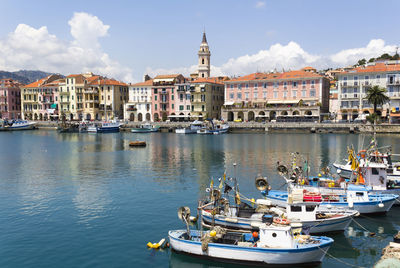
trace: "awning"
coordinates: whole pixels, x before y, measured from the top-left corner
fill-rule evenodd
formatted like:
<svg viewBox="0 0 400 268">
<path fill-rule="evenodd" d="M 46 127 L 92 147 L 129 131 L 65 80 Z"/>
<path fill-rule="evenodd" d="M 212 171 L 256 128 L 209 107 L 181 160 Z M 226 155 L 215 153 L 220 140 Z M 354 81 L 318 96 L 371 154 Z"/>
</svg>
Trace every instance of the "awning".
<svg viewBox="0 0 400 268">
<path fill-rule="evenodd" d="M 167 117 L 172 118 L 181 118 L 188 117 L 191 115 L 170 115 Z"/>
<path fill-rule="evenodd" d="M 400 113 L 390 113 L 390 117 L 400 117 Z"/>
<path fill-rule="evenodd" d="M 270 104 L 295 104 L 299 103 L 299 100 L 268 100 L 267 103 Z"/>
<path fill-rule="evenodd" d="M 255 117 L 265 118 L 269 117 L 269 115 L 256 115 Z"/>
<path fill-rule="evenodd" d="M 224 105 L 234 105 L 234 102 L 232 101 L 230 102 L 225 102 Z"/>
<path fill-rule="evenodd" d="M 51 104 L 51 108 L 54 109 L 58 108 L 57 107 L 57 104 Z"/>
</svg>

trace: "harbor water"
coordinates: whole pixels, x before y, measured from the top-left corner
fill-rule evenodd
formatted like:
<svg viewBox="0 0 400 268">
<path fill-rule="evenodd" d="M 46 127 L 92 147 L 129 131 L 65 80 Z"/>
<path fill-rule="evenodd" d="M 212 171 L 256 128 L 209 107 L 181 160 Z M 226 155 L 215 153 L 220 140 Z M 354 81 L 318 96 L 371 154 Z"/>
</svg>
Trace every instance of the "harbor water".
<svg viewBox="0 0 400 268">
<path fill-rule="evenodd" d="M 267 176 L 274 189 L 284 189 L 284 182 L 276 172 L 277 161 L 287 162 L 292 152 L 298 152 L 309 159 L 312 174 L 317 174 L 321 168 L 346 157 L 346 147 L 352 144 L 356 147 L 368 145 L 371 137 L 367 135 L 345 134 L 265 133 L 213 135 L 209 136 L 166 133 L 136 134 L 132 133 L 96 134 L 62 134 L 55 131 L 36 130 L 38 131 L 0 132 L 0 267 L 208 267 L 234 267 L 219 263 L 201 260 L 173 253 L 168 249 L 156 251 L 147 249 L 146 244 L 167 237 L 168 230 L 185 228 L 176 215 L 178 207 L 186 205 L 196 214 L 197 200 L 205 195 L 205 188 L 210 185 L 210 178 L 214 178 L 215 185 L 226 169 L 227 177 L 237 177 L 240 191 L 249 198 L 262 198 L 254 185 L 254 178 L 259 174 Z M 382 249 L 392 240 L 392 236 L 400 229 L 400 207 L 394 207 L 387 215 L 363 216 L 356 219 L 344 233 L 329 235 L 336 240 L 320 267 L 345 267 L 345 263 L 359 266 L 370 267 L 380 258 Z M 400 135 L 378 135 L 379 146 L 392 145 L 394 153 L 400 153 Z M 147 148 L 129 148 L 129 142 L 134 140 L 146 140 Z M 370 236 L 366 230 L 374 232 L 376 236 Z"/>
</svg>

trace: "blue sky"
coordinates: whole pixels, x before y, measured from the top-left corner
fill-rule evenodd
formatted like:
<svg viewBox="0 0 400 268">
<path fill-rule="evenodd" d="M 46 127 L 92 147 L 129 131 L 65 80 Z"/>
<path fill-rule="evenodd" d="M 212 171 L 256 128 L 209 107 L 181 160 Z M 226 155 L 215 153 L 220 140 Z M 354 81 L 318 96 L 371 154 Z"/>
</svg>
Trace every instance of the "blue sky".
<svg viewBox="0 0 400 268">
<path fill-rule="evenodd" d="M 0 63 L 0 69 L 14 70 L 28 68 L 38 68 L 56 72 L 78 72 L 91 70 L 131 82 L 140 80 L 144 73 L 182 72 L 186 74 L 194 70 L 197 59 L 196 54 L 200 44 L 202 32 L 205 27 L 212 55 L 213 74 L 239 75 L 257 71 L 267 71 L 274 68 L 292 69 L 307 65 L 313 65 L 318 68 L 333 67 L 350 64 L 359 57 L 367 57 L 393 51 L 400 42 L 400 29 L 392 11 L 400 9 L 400 1 L 266 1 L 222 1 L 79 1 L 7 1 L 1 1 L 0 32 L 0 56 L 4 56 Z M 78 32 L 80 25 L 93 25 L 75 36 L 71 34 L 72 26 L 68 23 L 74 18 Z M 62 53 L 62 50 L 72 50 L 73 55 Z M 49 40 L 47 51 L 41 46 Z M 74 61 L 62 65 L 62 61 L 70 59 Z M 46 31 L 35 32 L 45 25 Z M 30 27 L 25 27 L 17 28 L 21 23 Z M 83 47 L 80 54 L 75 51 Z M 89 48 L 92 42 L 95 49 Z"/>
</svg>

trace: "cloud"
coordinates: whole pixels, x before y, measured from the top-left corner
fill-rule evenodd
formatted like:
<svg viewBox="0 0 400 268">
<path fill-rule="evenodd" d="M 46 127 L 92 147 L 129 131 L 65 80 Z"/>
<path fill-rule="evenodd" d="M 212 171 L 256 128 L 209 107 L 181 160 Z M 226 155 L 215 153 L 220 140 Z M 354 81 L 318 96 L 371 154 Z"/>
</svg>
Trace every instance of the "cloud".
<svg viewBox="0 0 400 268">
<path fill-rule="evenodd" d="M 99 38 L 107 36 L 110 26 L 106 25 L 97 17 L 87 13 L 82 12 L 75 13 L 68 23 L 71 28 L 71 33 L 73 40 L 69 42 L 58 39 L 55 35 L 49 33 L 46 25 L 37 29 L 25 24 L 19 24 L 14 31 L 9 34 L 6 38 L 0 41 L 0 69 L 5 70 L 13 71 L 21 69 L 34 69 L 65 74 L 77 73 L 89 71 L 128 82 L 133 81 L 132 72 L 130 68 L 123 66 L 116 61 L 110 58 L 108 54 L 102 51 Z"/>
<path fill-rule="evenodd" d="M 255 6 L 257 9 L 260 9 L 265 7 L 266 3 L 263 1 L 258 1 Z"/>
<path fill-rule="evenodd" d="M 261 50 L 254 54 L 241 56 L 231 59 L 219 66 L 211 66 L 211 76 L 226 75 L 230 76 L 237 75 L 243 75 L 258 72 L 266 72 L 275 70 L 279 71 L 286 70 L 293 70 L 302 68 L 306 66 L 312 66 L 319 69 L 333 68 L 354 65 L 360 59 L 364 58 L 368 59 L 372 57 L 377 57 L 384 53 L 394 54 L 397 45 L 386 45 L 384 40 L 380 39 L 373 39 L 368 43 L 366 47 L 355 48 L 343 50 L 331 55 L 323 55 L 313 54 L 306 51 L 297 43 L 292 41 L 285 45 L 279 44 L 272 45 L 267 49 Z M 147 72 L 156 74 L 161 71 L 164 73 L 180 73 L 187 75 L 197 70 L 197 66 L 194 65 L 188 68 L 183 67 L 171 69 L 157 69 L 147 68 Z"/>
</svg>

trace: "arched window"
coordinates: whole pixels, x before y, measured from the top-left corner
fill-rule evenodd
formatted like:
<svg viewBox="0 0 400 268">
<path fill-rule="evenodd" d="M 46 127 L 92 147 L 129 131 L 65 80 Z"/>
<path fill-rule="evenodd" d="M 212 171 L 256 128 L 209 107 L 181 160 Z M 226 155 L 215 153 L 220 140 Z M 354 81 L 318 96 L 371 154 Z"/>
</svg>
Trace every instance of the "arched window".
<svg viewBox="0 0 400 268">
<path fill-rule="evenodd" d="M 202 60 L 202 64 L 204 64 L 204 57 Z"/>
<path fill-rule="evenodd" d="M 202 73 L 202 77 L 204 78 L 204 73 Z"/>
</svg>

